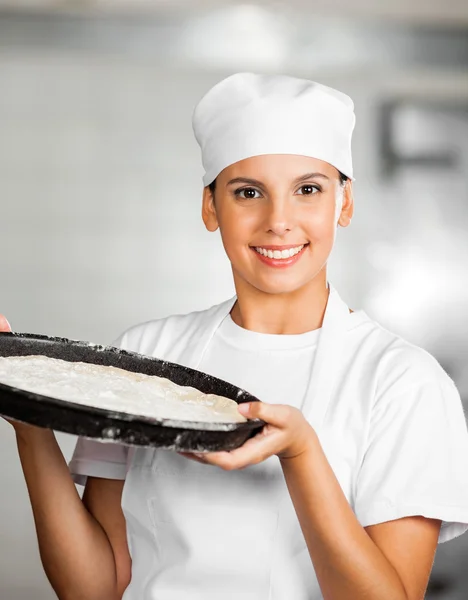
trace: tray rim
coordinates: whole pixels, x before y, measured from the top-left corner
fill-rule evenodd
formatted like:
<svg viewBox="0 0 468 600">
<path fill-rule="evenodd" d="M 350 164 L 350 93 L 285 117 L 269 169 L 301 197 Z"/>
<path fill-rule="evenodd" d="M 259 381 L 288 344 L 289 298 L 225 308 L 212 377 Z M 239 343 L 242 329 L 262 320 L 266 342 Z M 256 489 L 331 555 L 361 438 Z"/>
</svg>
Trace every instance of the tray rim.
<svg viewBox="0 0 468 600">
<path fill-rule="evenodd" d="M 72 412 L 86 413 L 90 416 L 109 418 L 124 422 L 172 428 L 202 431 L 225 432 L 254 429 L 266 424 L 262 419 L 249 419 L 244 422 L 214 422 L 192 421 L 151 417 L 120 411 L 115 411 L 60 399 L 32 392 L 6 384 L 0 382 L 0 391 L 26 397 L 30 400 L 38 401 L 46 405 L 50 405 L 68 409 Z M 16 338 L 58 343 L 87 348 L 100 352 L 109 352 L 147 361 L 162 363 L 166 365 L 200 373 L 212 379 L 228 385 L 249 396 L 248 402 L 261 401 L 245 390 L 231 383 L 193 368 L 155 357 L 109 345 L 105 345 L 69 338 L 19 332 L 0 332 L 0 338 L 5 337 Z M 14 357 L 18 355 L 10 355 L 6 356 L 0 355 L 0 358 Z M 26 356 L 47 356 L 37 353 Z M 125 371 L 132 372 L 122 367 L 116 367 Z M 69 361 L 62 359 L 68 362 L 85 362 L 83 361 Z M 7 415 L 2 415 L 11 418 Z"/>
</svg>

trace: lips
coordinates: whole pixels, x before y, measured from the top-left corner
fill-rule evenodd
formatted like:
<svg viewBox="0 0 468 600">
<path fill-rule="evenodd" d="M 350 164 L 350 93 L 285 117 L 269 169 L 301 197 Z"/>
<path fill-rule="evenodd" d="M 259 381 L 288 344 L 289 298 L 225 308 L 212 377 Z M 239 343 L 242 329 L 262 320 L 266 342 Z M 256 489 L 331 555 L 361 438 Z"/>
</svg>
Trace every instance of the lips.
<svg viewBox="0 0 468 600">
<path fill-rule="evenodd" d="M 269 265 L 269 266 L 278 268 L 291 266 L 297 262 L 304 252 L 308 245 L 309 244 L 297 244 L 299 245 L 277 246 L 257 246 L 251 247 L 259 259 L 265 264 Z"/>
</svg>

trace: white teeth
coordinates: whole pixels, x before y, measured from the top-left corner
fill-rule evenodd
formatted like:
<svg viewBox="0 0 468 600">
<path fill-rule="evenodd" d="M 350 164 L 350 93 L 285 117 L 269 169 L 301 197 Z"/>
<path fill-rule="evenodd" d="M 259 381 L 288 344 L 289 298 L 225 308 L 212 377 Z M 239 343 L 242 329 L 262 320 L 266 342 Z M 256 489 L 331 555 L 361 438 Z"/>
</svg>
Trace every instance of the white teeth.
<svg viewBox="0 0 468 600">
<path fill-rule="evenodd" d="M 256 247 L 255 250 L 262 255 L 269 258 L 280 259 L 284 259 L 289 258 L 296 255 L 303 249 L 304 245 L 302 245 L 297 247 L 283 250 L 282 251 L 278 250 L 273 250 L 275 251 L 265 249 L 261 247 Z"/>
</svg>

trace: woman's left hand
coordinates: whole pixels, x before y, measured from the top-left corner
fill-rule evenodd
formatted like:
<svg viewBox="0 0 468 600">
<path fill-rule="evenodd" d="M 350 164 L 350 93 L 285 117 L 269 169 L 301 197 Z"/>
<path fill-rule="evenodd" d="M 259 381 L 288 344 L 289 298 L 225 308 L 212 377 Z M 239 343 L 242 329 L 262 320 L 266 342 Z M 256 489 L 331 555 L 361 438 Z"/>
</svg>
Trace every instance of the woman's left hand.
<svg viewBox="0 0 468 600">
<path fill-rule="evenodd" d="M 257 401 L 240 404 L 238 408 L 240 413 L 250 419 L 259 418 L 267 423 L 258 434 L 248 440 L 240 447 L 231 451 L 196 453 L 179 452 L 181 455 L 196 461 L 218 466 L 226 470 L 241 469 L 261 462 L 273 455 L 277 455 L 281 460 L 297 457 L 317 443 L 317 437 L 315 431 L 304 417 L 302 412 L 296 408 L 286 405 L 277 405 Z"/>
</svg>

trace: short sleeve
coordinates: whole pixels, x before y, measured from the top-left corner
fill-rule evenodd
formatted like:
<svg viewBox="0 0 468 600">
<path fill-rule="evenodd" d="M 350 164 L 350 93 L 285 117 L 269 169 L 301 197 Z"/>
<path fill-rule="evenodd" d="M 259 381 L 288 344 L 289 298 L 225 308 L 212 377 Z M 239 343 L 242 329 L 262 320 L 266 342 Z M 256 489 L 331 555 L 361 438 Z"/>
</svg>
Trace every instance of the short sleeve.
<svg viewBox="0 0 468 600">
<path fill-rule="evenodd" d="M 76 484 L 86 485 L 87 476 L 109 479 L 117 479 L 124 480 L 126 477 L 127 467 L 127 463 L 129 456 L 129 447 L 114 443 L 106 442 L 102 442 L 85 438 L 78 438 L 73 455 L 69 463 L 69 469 Z M 123 347 L 125 340 L 125 334 L 123 334 L 112 343 L 112 346 L 119 347 Z"/>
<path fill-rule="evenodd" d="M 406 392 L 389 398 L 382 396 L 374 407 L 369 428 L 368 440 L 359 472 L 356 479 L 354 505 L 355 514 L 363 527 L 405 517 L 418 515 L 443 521 L 438 543 L 449 541 L 468 530 L 468 433 L 462 404 L 457 390 L 451 379 L 447 376 L 421 384 L 416 384 Z"/>
<path fill-rule="evenodd" d="M 109 479 L 117 479 L 124 480 L 126 476 L 129 451 L 129 447 L 113 443 L 101 442 L 84 438 L 79 438 L 76 445 L 72 458 L 69 464 L 70 471 L 75 482 L 80 485 L 85 485 L 88 476 Z"/>
</svg>

